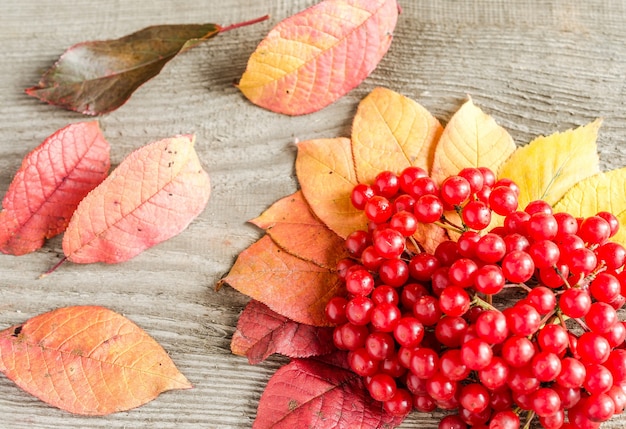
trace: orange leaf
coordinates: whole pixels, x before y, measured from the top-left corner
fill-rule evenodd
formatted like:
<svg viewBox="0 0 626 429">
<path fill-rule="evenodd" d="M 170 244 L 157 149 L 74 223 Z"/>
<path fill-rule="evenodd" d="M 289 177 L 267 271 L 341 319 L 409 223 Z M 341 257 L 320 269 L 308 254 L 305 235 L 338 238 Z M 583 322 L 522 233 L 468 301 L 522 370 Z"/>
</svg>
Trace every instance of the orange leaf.
<svg viewBox="0 0 626 429">
<path fill-rule="evenodd" d="M 506 130 L 497 124 L 493 118 L 474 105 L 471 98 L 455 113 L 445 128 L 436 149 L 431 176 L 438 183 L 448 176 L 457 174 L 462 169 L 468 167 L 487 167 L 496 172 L 506 159 L 515 151 L 516 147 L 512 138 Z"/>
<path fill-rule="evenodd" d="M 433 253 L 439 244 L 449 239 L 445 229 L 434 224 L 420 224 L 419 229 L 412 235 L 415 239 L 423 248 L 426 252 Z"/>
<path fill-rule="evenodd" d="M 263 303 L 279 314 L 297 322 L 318 326 L 331 326 L 324 313 L 327 301 L 334 296 L 344 294 L 345 290 L 336 272 L 319 266 L 311 262 L 300 259 L 282 250 L 267 236 L 265 236 L 241 253 L 227 276 L 218 285 L 227 284 L 244 294 Z"/>
<path fill-rule="evenodd" d="M 63 241 L 63 249 L 68 259 L 78 263 L 102 262 L 115 263 L 130 259 L 148 248 L 180 233 L 206 206 L 210 192 L 209 175 L 203 170 L 193 146 L 195 140 L 194 136 L 186 135 L 161 140 L 142 147 L 131 154 L 114 170 L 110 176 L 81 202 L 71 220 Z"/>
<path fill-rule="evenodd" d="M 251 222 L 261 228 L 265 229 L 267 233 L 277 245 L 293 255 L 305 260 L 310 261 L 327 268 L 334 269 L 338 260 L 348 256 L 344 246 L 344 240 L 331 231 L 317 218 L 313 215 L 301 192 L 299 191 L 282 199 L 275 203 L 258 218 L 251 220 Z"/>
<path fill-rule="evenodd" d="M 47 403 L 72 413 L 88 415 L 104 415 L 137 407 L 151 401 L 164 391 L 191 388 L 191 384 L 177 369 L 167 354 L 159 344 L 131 321 L 109 309 L 93 306 L 77 306 L 63 308 L 37 316 L 24 323 L 0 332 L 0 371 L 26 391 Z"/>
<path fill-rule="evenodd" d="M 420 167 L 427 171 L 431 170 L 435 147 L 443 129 L 438 120 L 419 104 L 408 98 L 386 88 L 376 88 L 360 102 L 352 127 L 352 147 L 358 180 L 361 183 L 372 183 L 379 172 L 388 170 L 398 174 L 407 167 L 412 166 Z"/>
<path fill-rule="evenodd" d="M 34 251 L 42 247 L 44 240 L 55 236 L 65 230 L 74 211 L 82 199 L 106 177 L 110 166 L 109 153 L 109 145 L 102 134 L 97 121 L 74 123 L 61 129 L 44 140 L 42 144 L 26 156 L 14 178 L 3 201 L 3 209 L 0 213 L 0 251 L 7 254 L 22 255 Z"/>
<path fill-rule="evenodd" d="M 244 95 L 253 103 L 275 112 L 296 115 L 314 112 L 332 103 L 362 82 L 375 68 L 390 46 L 398 14 L 397 0 L 326 0 L 280 22 L 259 45 L 251 57 L 238 86 Z"/>
<path fill-rule="evenodd" d="M 353 187 L 358 184 L 353 160 L 350 140 L 346 138 L 336 138 L 334 139 L 322 139 L 305 141 L 298 144 L 298 152 L 296 162 L 296 172 L 304 197 L 315 215 L 333 231 L 344 238 L 356 229 L 366 229 L 367 221 L 363 212 L 354 208 L 351 203 L 350 196 Z"/>
</svg>

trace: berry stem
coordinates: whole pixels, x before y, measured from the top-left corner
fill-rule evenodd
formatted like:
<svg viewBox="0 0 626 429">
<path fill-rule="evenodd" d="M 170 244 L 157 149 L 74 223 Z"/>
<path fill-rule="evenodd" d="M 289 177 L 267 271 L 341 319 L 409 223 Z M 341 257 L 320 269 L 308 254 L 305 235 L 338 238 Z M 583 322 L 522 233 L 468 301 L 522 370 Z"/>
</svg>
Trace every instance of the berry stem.
<svg viewBox="0 0 626 429">
<path fill-rule="evenodd" d="M 498 309 L 489 302 L 486 301 L 477 296 L 474 296 L 470 304 L 473 305 L 477 306 L 484 309 L 491 310 L 499 311 Z M 488 299 L 490 296 L 489 294 Z"/>
<path fill-rule="evenodd" d="M 526 422 L 522 429 L 530 429 L 532 421 L 535 415 L 535 412 L 533 411 L 529 411 L 527 415 Z"/>
<path fill-rule="evenodd" d="M 434 224 L 448 230 L 454 231 L 460 233 L 466 232 L 465 231 L 465 229 L 451 222 L 444 217 L 442 216 L 441 220 L 439 221 L 433 222 L 433 225 Z"/>
</svg>

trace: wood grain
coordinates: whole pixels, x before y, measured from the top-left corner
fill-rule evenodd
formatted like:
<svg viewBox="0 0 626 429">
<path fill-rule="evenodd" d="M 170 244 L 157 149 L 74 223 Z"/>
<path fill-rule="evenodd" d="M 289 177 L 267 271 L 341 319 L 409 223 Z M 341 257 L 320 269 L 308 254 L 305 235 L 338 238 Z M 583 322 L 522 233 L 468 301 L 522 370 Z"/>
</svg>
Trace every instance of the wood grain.
<svg viewBox="0 0 626 429">
<path fill-rule="evenodd" d="M 44 312 L 67 305 L 103 305 L 128 316 L 161 343 L 195 388 L 187 391 L 168 392 L 142 408 L 102 418 L 76 417 L 43 404 L 0 376 L 0 428 L 251 428 L 257 403 L 268 378 L 286 359 L 275 356 L 262 365 L 250 366 L 246 360 L 230 354 L 229 343 L 238 315 L 248 299 L 228 287 L 215 293 L 214 284 L 228 271 L 238 253 L 260 237 L 260 231 L 246 223 L 278 199 L 298 189 L 294 174 L 294 139 L 347 136 L 358 101 L 376 86 L 385 86 L 414 98 L 445 123 L 468 95 L 512 134 L 517 144 L 524 144 L 536 136 L 581 125 L 601 116 L 604 120 L 599 139 L 601 165 L 604 170 L 626 165 L 626 109 L 626 2 L 611 0 L 568 1 L 564 0 L 492 0 L 458 1 L 400 0 L 403 9 L 390 51 L 375 72 L 355 91 L 322 111 L 303 117 L 284 117 L 250 105 L 231 84 L 242 75 L 249 55 L 270 28 L 282 19 L 317 2 L 310 0 L 190 0 L 145 2 L 73 0 L 0 1 L 0 45 L 4 51 L 0 67 L 0 194 L 4 194 L 24 155 L 54 131 L 83 117 L 44 104 L 23 94 L 24 89 L 37 83 L 40 75 L 69 45 L 86 40 L 115 38 L 152 24 L 198 22 L 228 24 L 271 13 L 271 21 L 223 34 L 171 61 L 159 76 L 142 86 L 124 107 L 99 119 L 112 148 L 113 165 L 142 144 L 180 133 L 197 133 L 196 149 L 214 184 L 208 208 L 184 233 L 121 265 L 66 265 L 43 280 L 36 279 L 61 257 L 60 239 L 52 239 L 39 252 L 18 258 L 0 254 L 0 329 Z M 435 429 L 441 414 L 413 414 L 401 427 Z M 626 422 L 622 417 L 602 426 L 622 429 Z"/>
</svg>

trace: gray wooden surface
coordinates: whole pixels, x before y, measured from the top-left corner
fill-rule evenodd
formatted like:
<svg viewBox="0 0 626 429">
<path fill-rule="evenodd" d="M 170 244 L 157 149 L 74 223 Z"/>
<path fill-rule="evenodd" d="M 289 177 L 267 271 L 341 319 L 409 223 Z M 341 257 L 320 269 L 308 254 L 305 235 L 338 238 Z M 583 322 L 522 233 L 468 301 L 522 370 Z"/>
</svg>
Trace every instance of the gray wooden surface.
<svg viewBox="0 0 626 429">
<path fill-rule="evenodd" d="M 0 375 L 0 428 L 251 428 L 257 403 L 269 376 L 286 360 L 276 357 L 263 364 L 251 367 L 245 359 L 229 354 L 229 343 L 238 315 L 248 299 L 228 287 L 215 293 L 214 284 L 231 266 L 237 254 L 260 237 L 260 231 L 245 223 L 279 198 L 297 189 L 293 165 L 295 154 L 293 140 L 347 135 L 357 102 L 376 86 L 386 86 L 417 100 L 445 123 L 468 95 L 510 132 L 519 145 L 537 136 L 584 124 L 600 116 L 605 119 L 598 138 L 603 169 L 626 166 L 626 83 L 626 2 L 619 0 L 519 0 L 487 0 L 461 1 L 399 0 L 403 8 L 391 49 L 376 71 L 361 86 L 330 107 L 305 117 L 284 117 L 250 105 L 231 84 L 244 72 L 247 58 L 272 25 L 316 2 L 312 0 L 152 0 L 147 2 L 116 0 L 0 0 L 0 196 L 4 194 L 24 155 L 54 131 L 71 122 L 83 120 L 83 116 L 51 107 L 25 95 L 24 89 L 37 83 L 41 73 L 69 46 L 80 41 L 118 37 L 152 24 L 204 22 L 227 24 L 271 14 L 268 22 L 226 33 L 171 61 L 160 75 L 140 88 L 124 107 L 99 119 L 105 135 L 112 145 L 112 164 L 117 165 L 131 150 L 152 141 L 179 133 L 196 133 L 198 153 L 212 180 L 213 192 L 207 209 L 185 232 L 126 263 L 115 265 L 65 265 L 49 277 L 39 281 L 36 277 L 58 261 L 62 252 L 60 238 L 50 240 L 41 250 L 23 257 L 0 255 L 0 325 L 2 329 L 58 307 L 83 304 L 103 305 L 128 316 L 161 343 L 181 370 L 195 386 L 193 390 L 168 392 L 141 408 L 101 418 L 83 418 L 52 408 L 25 393 Z M 437 428 L 438 414 L 413 414 L 401 427 Z M 626 427 L 626 419 L 617 419 L 604 427 Z"/>
</svg>

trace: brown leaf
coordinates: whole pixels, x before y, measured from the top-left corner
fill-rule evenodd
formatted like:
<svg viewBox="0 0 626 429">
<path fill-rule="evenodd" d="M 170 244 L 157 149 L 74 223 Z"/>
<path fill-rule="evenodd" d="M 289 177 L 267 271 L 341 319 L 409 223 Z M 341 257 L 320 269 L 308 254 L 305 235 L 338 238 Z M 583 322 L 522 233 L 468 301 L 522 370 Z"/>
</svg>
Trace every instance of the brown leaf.
<svg viewBox="0 0 626 429">
<path fill-rule="evenodd" d="M 335 268 L 337 261 L 348 256 L 342 239 L 326 227 L 311 211 L 303 196 L 301 190 L 291 195 L 283 198 L 275 203 L 259 217 L 250 222 L 265 230 L 275 243 L 293 255 L 331 269 Z"/>
<path fill-rule="evenodd" d="M 0 371 L 26 391 L 49 404 L 75 414 L 94 415 L 104 415 L 137 407 L 150 401 L 166 390 L 192 388 L 191 384 L 177 369 L 165 350 L 153 339 L 128 319 L 106 308 L 91 306 L 64 307 L 35 317 L 22 324 L 0 331 Z"/>
<path fill-rule="evenodd" d="M 274 311 L 297 322 L 317 326 L 330 326 L 324 311 L 327 301 L 334 296 L 345 294 L 345 289 L 336 272 L 296 257 L 286 252 L 276 245 L 269 236 L 265 236 L 241 253 L 228 275 L 217 285 L 227 284 L 244 294 L 265 304 Z"/>
<path fill-rule="evenodd" d="M 98 115 L 112 111 L 123 105 L 137 88 L 160 72 L 167 62 L 179 53 L 195 46 L 201 42 L 218 34 L 221 29 L 217 24 L 185 24 L 183 25 L 162 25 L 148 27 L 118 39 L 111 40 L 83 42 L 70 47 L 42 77 L 37 86 L 27 89 L 26 93 L 48 103 L 89 115 Z"/>
<path fill-rule="evenodd" d="M 110 166 L 109 153 L 109 143 L 104 139 L 97 121 L 72 124 L 60 129 L 44 140 L 42 144 L 26 156 L 8 189 L 3 201 L 3 209 L 0 213 L 0 252 L 16 255 L 22 255 L 36 250 L 43 246 L 45 240 L 63 232 L 67 226 L 73 213 L 81 200 L 94 188 L 105 179 Z"/>
<path fill-rule="evenodd" d="M 333 328 L 318 327 L 297 323 L 273 311 L 263 304 L 253 299 L 246 307 L 238 320 L 237 329 L 233 336 L 231 343 L 231 349 L 234 354 L 246 356 L 251 364 L 260 363 L 273 353 L 279 353 L 292 358 L 301 358 L 326 354 L 335 350 L 332 339 L 333 333 Z"/>
</svg>

